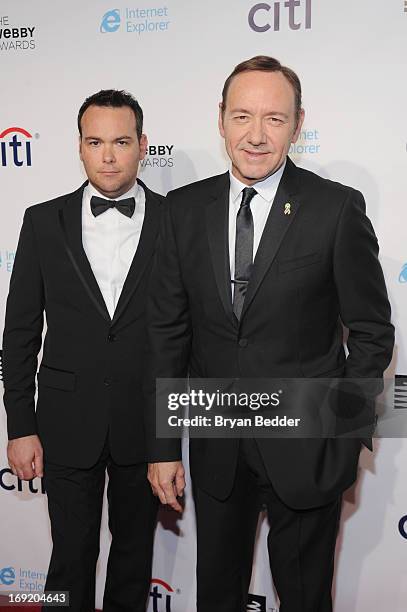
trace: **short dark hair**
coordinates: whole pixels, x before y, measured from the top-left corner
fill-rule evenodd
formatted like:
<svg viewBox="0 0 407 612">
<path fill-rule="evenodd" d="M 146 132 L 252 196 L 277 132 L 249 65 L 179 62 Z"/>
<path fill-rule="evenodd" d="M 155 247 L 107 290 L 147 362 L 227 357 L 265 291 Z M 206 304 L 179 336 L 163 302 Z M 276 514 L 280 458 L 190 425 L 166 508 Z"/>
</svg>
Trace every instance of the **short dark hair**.
<svg viewBox="0 0 407 612">
<path fill-rule="evenodd" d="M 227 95 L 232 80 L 237 75 L 244 72 L 252 71 L 281 72 L 289 82 L 293 88 L 295 97 L 295 110 L 297 122 L 299 121 L 302 104 L 302 94 L 300 81 L 296 73 L 291 69 L 283 65 L 274 57 L 260 55 L 244 61 L 237 65 L 226 80 L 222 92 L 222 112 L 225 112 Z"/>
<path fill-rule="evenodd" d="M 108 90 L 101 90 L 85 99 L 79 111 L 77 121 L 80 135 L 82 138 L 82 133 L 81 120 L 84 113 L 90 106 L 109 107 L 118 108 L 126 106 L 132 109 L 135 116 L 136 124 L 136 129 L 138 140 L 141 138 L 143 126 L 143 112 L 137 100 L 129 93 L 123 90 L 106 89 Z"/>
</svg>

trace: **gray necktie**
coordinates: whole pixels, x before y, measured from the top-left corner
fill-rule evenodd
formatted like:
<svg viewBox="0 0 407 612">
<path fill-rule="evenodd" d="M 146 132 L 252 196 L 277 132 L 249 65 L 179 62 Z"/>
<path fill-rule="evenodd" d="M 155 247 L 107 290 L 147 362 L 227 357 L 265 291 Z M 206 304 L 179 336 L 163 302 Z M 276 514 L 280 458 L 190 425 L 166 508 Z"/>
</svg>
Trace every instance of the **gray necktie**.
<svg viewBox="0 0 407 612">
<path fill-rule="evenodd" d="M 233 311 L 237 319 L 240 320 L 243 305 L 248 283 L 250 279 L 253 261 L 253 253 L 254 229 L 252 213 L 250 207 L 250 202 L 257 193 L 255 189 L 251 187 L 243 188 L 241 204 L 236 219 L 235 265 L 235 277 L 233 281 L 234 286 Z"/>
</svg>

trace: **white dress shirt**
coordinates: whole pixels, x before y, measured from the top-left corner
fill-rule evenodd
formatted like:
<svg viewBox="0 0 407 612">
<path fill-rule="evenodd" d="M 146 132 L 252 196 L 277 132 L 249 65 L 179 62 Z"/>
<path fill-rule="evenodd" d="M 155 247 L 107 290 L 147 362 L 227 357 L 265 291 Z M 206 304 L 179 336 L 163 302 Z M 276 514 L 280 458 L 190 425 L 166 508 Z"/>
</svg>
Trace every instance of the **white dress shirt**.
<svg viewBox="0 0 407 612">
<path fill-rule="evenodd" d="M 269 214 L 286 164 L 286 161 L 276 172 L 265 179 L 251 186 L 258 192 L 251 201 L 250 206 L 252 212 L 254 231 L 253 260 L 254 260 L 264 229 Z M 234 279 L 235 265 L 236 220 L 237 215 L 241 202 L 243 189 L 249 186 L 237 179 L 230 170 L 229 218 L 229 249 L 230 269 L 231 279 Z M 232 297 L 233 295 L 233 282 L 232 284 Z"/>
<path fill-rule="evenodd" d="M 113 200 L 119 200 L 131 197 L 135 198 L 135 210 L 133 216 L 129 218 L 114 208 L 109 209 L 95 218 L 91 210 L 90 201 L 92 196 L 107 198 L 98 192 L 94 186 L 89 183 L 84 189 L 82 204 L 82 241 L 85 252 L 105 302 L 108 312 L 112 318 L 138 245 L 145 214 L 145 194 L 143 188 L 136 183 L 128 192 Z"/>
</svg>

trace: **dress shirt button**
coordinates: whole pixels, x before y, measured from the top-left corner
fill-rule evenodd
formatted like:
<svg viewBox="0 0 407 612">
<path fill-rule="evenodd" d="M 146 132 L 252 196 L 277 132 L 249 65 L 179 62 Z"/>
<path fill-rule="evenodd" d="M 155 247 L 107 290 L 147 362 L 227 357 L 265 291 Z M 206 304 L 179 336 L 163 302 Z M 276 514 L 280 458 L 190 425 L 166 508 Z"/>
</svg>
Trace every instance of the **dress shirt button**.
<svg viewBox="0 0 407 612">
<path fill-rule="evenodd" d="M 241 338 L 239 341 L 239 346 L 242 348 L 247 347 L 248 343 L 248 340 L 245 338 Z"/>
<path fill-rule="evenodd" d="M 106 387 L 110 387 L 112 384 L 112 380 L 108 378 L 105 378 L 103 382 Z"/>
<path fill-rule="evenodd" d="M 112 333 L 109 333 L 108 337 L 108 341 L 110 342 L 114 342 L 116 339 L 116 335 Z"/>
</svg>

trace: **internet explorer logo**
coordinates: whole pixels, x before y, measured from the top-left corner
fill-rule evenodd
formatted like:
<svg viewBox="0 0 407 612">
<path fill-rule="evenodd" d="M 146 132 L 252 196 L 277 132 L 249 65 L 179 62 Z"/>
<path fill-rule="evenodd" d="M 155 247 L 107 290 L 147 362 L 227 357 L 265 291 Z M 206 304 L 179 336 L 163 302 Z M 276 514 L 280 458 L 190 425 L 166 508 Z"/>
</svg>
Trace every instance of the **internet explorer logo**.
<svg viewBox="0 0 407 612">
<path fill-rule="evenodd" d="M 402 269 L 399 275 L 399 279 L 398 279 L 400 283 L 407 283 L 407 263 L 405 263 L 404 265 L 403 263 Z"/>
<path fill-rule="evenodd" d="M 115 32 L 119 29 L 121 22 L 120 12 L 119 9 L 114 9 L 105 13 L 102 20 L 100 28 L 100 32 L 105 33 L 111 33 Z"/>
<path fill-rule="evenodd" d="M 0 584 L 7 586 L 8 586 L 12 585 L 15 581 L 15 572 L 14 568 L 10 567 L 7 567 L 0 569 Z"/>
</svg>

